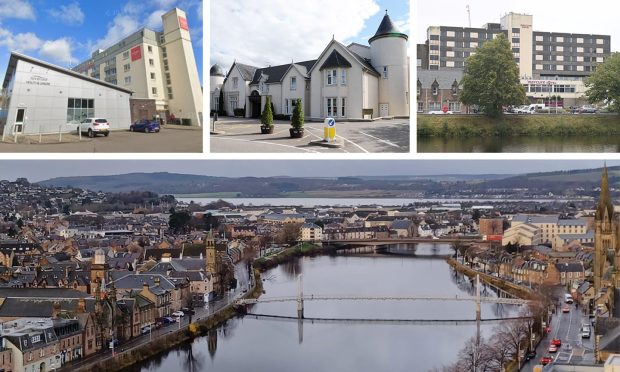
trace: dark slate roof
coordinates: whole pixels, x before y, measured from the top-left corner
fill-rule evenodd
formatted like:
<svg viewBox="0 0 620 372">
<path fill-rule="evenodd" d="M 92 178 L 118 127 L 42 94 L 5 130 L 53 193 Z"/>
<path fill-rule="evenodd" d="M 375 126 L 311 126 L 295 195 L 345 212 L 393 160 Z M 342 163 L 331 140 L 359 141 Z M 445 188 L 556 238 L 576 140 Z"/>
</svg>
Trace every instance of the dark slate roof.
<svg viewBox="0 0 620 372">
<path fill-rule="evenodd" d="M 84 292 L 77 290 L 65 288 L 0 288 L 0 298 L 28 298 L 51 299 L 75 299 L 92 297 L 90 295 Z"/>
<path fill-rule="evenodd" d="M 381 76 L 380 75 L 373 66 L 368 59 L 365 58 L 350 50 L 348 51 L 369 71 L 377 76 Z"/>
<path fill-rule="evenodd" d="M 6 298 L 0 306 L 0 317 L 13 317 L 44 318 L 52 316 L 53 308 L 55 301 L 60 304 L 61 311 L 76 312 L 79 304 L 79 299 L 32 298 Z M 95 308 L 95 302 L 94 298 L 85 298 L 86 312 L 94 312 Z"/>
<path fill-rule="evenodd" d="M 174 284 L 169 281 L 165 276 L 157 274 L 147 274 L 128 274 L 113 281 L 116 288 L 121 289 L 135 289 L 139 290 L 143 288 L 143 284 L 146 283 L 149 287 L 152 290 L 158 286 L 155 283 L 155 279 L 158 278 L 160 282 L 159 285 L 162 289 L 171 290 L 175 288 Z"/>
<path fill-rule="evenodd" d="M 321 66 L 319 70 L 322 70 L 328 68 L 348 68 L 352 67 L 351 63 L 336 50 L 334 49 Z"/>
<path fill-rule="evenodd" d="M 274 83 L 280 83 L 282 79 L 286 73 L 292 65 L 291 63 L 283 65 L 272 66 L 265 68 L 260 68 L 255 71 L 253 78 L 250 84 L 259 84 L 261 75 L 267 75 L 268 77 L 265 83 L 269 84 Z M 308 70 L 313 66 L 316 60 L 307 61 L 296 63 L 294 63 L 303 66 Z"/>
<path fill-rule="evenodd" d="M 251 81 L 255 73 L 258 68 L 253 66 L 243 64 L 239 63 L 235 63 L 235 64 L 239 70 L 242 77 L 245 81 Z"/>
<path fill-rule="evenodd" d="M 386 13 L 375 34 L 369 41 L 370 42 L 383 37 L 401 37 L 408 41 L 408 36 L 400 31 L 394 24 L 391 20 L 386 9 Z"/>
<path fill-rule="evenodd" d="M 585 269 L 581 263 L 573 262 L 569 262 L 567 263 L 556 263 L 556 267 L 559 272 L 581 272 Z"/>
<path fill-rule="evenodd" d="M 210 69 L 210 76 L 220 76 L 224 77 L 225 76 L 225 72 L 223 68 L 218 64 L 214 64 Z"/>
<path fill-rule="evenodd" d="M 436 80 L 439 85 L 439 89 L 451 89 L 455 80 L 460 83 L 463 77 L 464 73 L 462 69 L 431 70 L 417 69 L 417 75 L 419 83 L 425 88 L 430 88 Z"/>
</svg>

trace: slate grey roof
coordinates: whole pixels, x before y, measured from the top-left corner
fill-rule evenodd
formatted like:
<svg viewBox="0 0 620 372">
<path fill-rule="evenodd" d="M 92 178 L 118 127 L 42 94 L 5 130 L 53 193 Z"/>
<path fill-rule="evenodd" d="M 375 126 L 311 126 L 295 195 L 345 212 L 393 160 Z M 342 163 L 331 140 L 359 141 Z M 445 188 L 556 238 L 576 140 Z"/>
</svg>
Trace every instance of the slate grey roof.
<svg viewBox="0 0 620 372">
<path fill-rule="evenodd" d="M 65 288 L 0 288 L 0 298 L 28 298 L 51 299 L 71 299 L 88 298 L 92 296 L 84 292 L 77 290 Z"/>
<path fill-rule="evenodd" d="M 210 69 L 210 76 L 220 76 L 224 77 L 225 76 L 225 72 L 223 68 L 218 64 L 214 64 Z"/>
<path fill-rule="evenodd" d="M 561 219 L 559 220 L 558 221 L 558 225 L 565 226 L 586 226 L 586 221 L 581 219 Z"/>
<path fill-rule="evenodd" d="M 412 223 L 412 221 L 408 220 L 394 220 L 392 225 L 392 229 L 408 229 L 411 227 Z"/>
<path fill-rule="evenodd" d="M 387 13 L 386 9 L 386 13 L 375 34 L 369 41 L 370 42 L 383 37 L 401 37 L 408 41 L 408 36 L 404 34 L 396 27 Z"/>
<path fill-rule="evenodd" d="M 256 67 L 239 63 L 235 62 L 235 64 L 237 67 L 242 77 L 245 81 L 251 81 L 258 67 Z"/>
<path fill-rule="evenodd" d="M 321 66 L 319 70 L 330 68 L 348 68 L 352 67 L 351 63 L 336 50 L 334 49 Z"/>
<path fill-rule="evenodd" d="M 155 279 L 159 277 L 159 287 L 166 290 L 171 290 L 175 288 L 174 284 L 169 281 L 165 276 L 158 274 L 127 274 L 113 281 L 116 288 L 121 289 L 143 289 L 143 284 L 147 284 L 152 291 L 154 287 L 158 287 L 155 283 Z"/>
<path fill-rule="evenodd" d="M 250 84 L 259 84 L 261 76 L 264 75 L 269 76 L 265 82 L 265 83 L 269 84 L 276 83 L 280 83 L 282 79 L 286 73 L 292 65 L 291 63 L 282 65 L 274 66 L 263 68 L 258 68 L 254 73 L 253 78 Z M 307 70 L 312 67 L 317 60 L 311 60 L 309 61 L 299 62 L 294 64 L 303 66 Z"/>
<path fill-rule="evenodd" d="M 559 272 L 581 272 L 585 269 L 581 263 L 574 262 L 570 262 L 568 263 L 556 263 L 556 268 L 557 268 Z"/>
<path fill-rule="evenodd" d="M 6 298 L 0 306 L 0 317 L 24 317 L 28 318 L 43 317 L 52 317 L 54 303 L 57 302 L 60 304 L 61 311 L 76 312 L 79 304 L 79 299 L 65 299 L 43 298 Z M 86 312 L 94 312 L 95 308 L 95 298 L 85 298 Z"/>
<path fill-rule="evenodd" d="M 439 89 L 451 89 L 455 80 L 460 84 L 464 74 L 462 69 L 433 70 L 428 70 L 418 69 L 417 72 L 418 81 L 423 88 L 431 88 L 432 85 L 436 80 L 439 85 Z"/>
<path fill-rule="evenodd" d="M 584 234 L 559 234 L 559 238 L 565 240 L 569 240 L 590 239 L 594 239 L 594 231 L 589 230 L 591 231 L 588 231 Z"/>
<path fill-rule="evenodd" d="M 518 214 L 513 217 L 512 221 L 518 221 L 526 223 L 535 224 L 545 224 L 549 223 L 551 224 L 559 222 L 559 215 L 534 215 L 522 214 Z"/>
</svg>

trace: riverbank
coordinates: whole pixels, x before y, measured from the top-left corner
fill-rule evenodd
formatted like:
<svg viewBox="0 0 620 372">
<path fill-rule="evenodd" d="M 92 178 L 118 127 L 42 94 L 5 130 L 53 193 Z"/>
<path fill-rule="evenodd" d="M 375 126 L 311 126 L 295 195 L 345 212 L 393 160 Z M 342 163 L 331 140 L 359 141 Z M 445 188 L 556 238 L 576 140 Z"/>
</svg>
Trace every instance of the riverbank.
<svg viewBox="0 0 620 372">
<path fill-rule="evenodd" d="M 505 115 L 500 118 L 491 118 L 479 115 L 431 115 L 429 116 L 418 116 L 417 127 L 417 137 L 464 138 L 497 137 L 512 137 L 516 136 L 529 137 L 549 136 L 564 137 L 620 136 L 620 116 L 616 115 Z"/>
<path fill-rule="evenodd" d="M 337 248 L 335 247 L 326 247 L 319 245 L 308 243 L 304 243 L 297 246 L 286 249 L 272 255 L 259 258 L 255 260 L 253 264 L 254 268 L 262 272 L 275 267 L 283 263 L 285 263 L 295 258 L 310 256 L 314 256 L 324 254 L 328 254 L 336 252 Z"/>
<path fill-rule="evenodd" d="M 156 356 L 184 343 L 189 342 L 196 338 L 207 335 L 208 332 L 213 331 L 230 319 L 237 316 L 237 312 L 233 309 L 234 304 L 229 304 L 208 317 L 204 319 L 193 322 L 175 332 L 156 338 L 152 342 L 148 342 L 125 351 L 117 353 L 115 357 L 111 357 L 83 366 L 76 368 L 71 368 L 75 371 L 92 371 L 96 372 L 111 371 L 121 371 L 135 364 Z M 242 298 L 249 299 L 257 299 L 262 293 L 263 289 L 260 271 L 254 270 L 254 287 L 249 290 Z"/>
</svg>

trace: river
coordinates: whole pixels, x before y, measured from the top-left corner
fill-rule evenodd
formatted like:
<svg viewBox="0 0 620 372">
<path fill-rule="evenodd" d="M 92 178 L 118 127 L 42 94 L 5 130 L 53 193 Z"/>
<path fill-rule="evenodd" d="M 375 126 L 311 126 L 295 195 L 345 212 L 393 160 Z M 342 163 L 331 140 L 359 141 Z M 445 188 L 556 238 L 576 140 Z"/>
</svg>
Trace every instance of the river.
<svg viewBox="0 0 620 372">
<path fill-rule="evenodd" d="M 217 198 L 187 197 L 180 194 L 175 196 L 178 201 L 188 203 L 192 202 L 204 205 L 221 200 L 237 205 L 270 206 L 291 206 L 314 207 L 324 206 L 337 207 L 350 207 L 366 205 L 389 206 L 400 206 L 419 203 L 450 203 L 471 202 L 475 203 L 496 202 L 526 202 L 545 203 L 560 202 L 560 203 L 572 201 L 588 200 L 588 198 L 560 199 L 551 199 L 547 198 L 533 199 L 512 199 L 504 197 L 492 198 L 459 198 L 451 199 L 405 198 L 339 198 L 335 199 L 325 198 Z"/>
<path fill-rule="evenodd" d="M 615 153 L 620 152 L 620 137 L 616 136 L 600 137 L 558 137 L 543 136 L 539 137 L 496 137 L 474 138 L 418 138 L 417 147 L 418 153 Z"/>
<path fill-rule="evenodd" d="M 268 371 L 277 372 L 300 371 L 427 371 L 455 362 L 464 343 L 476 334 L 475 322 L 411 322 L 405 320 L 436 320 L 475 319 L 475 304 L 470 302 L 422 301 L 305 301 L 305 319 L 302 323 L 295 319 L 277 319 L 248 315 L 231 320 L 215 331 L 136 366 L 133 371 L 220 371 L 224 372 L 245 371 Z M 450 254 L 449 245 L 424 243 L 417 245 L 401 245 L 391 248 L 392 252 L 410 254 L 415 251 L 415 257 L 395 255 L 343 253 L 336 256 L 323 256 L 300 259 L 263 272 L 265 297 L 282 296 L 295 296 L 297 289 L 297 276 L 302 273 L 304 294 L 387 296 L 427 295 L 452 297 L 473 294 L 471 279 L 456 273 L 440 255 Z M 291 316 L 296 317 L 296 302 L 259 304 L 249 309 L 250 313 Z M 482 304 L 482 319 L 515 316 L 518 310 L 515 306 Z M 341 321 L 319 321 L 311 318 L 365 319 L 399 319 L 399 322 Z M 496 322 L 483 322 L 481 329 L 483 336 L 491 334 Z M 486 289 L 483 295 L 494 296 L 493 290 Z"/>
</svg>

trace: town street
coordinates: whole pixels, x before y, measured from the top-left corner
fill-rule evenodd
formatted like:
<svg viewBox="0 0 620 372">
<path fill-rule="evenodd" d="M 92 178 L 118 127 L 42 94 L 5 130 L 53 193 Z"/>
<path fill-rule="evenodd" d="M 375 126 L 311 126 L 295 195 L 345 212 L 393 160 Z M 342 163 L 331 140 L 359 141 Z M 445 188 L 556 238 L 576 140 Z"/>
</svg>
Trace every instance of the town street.
<svg viewBox="0 0 620 372">
<path fill-rule="evenodd" d="M 292 139 L 289 134 L 290 122 L 286 121 L 274 121 L 275 129 L 272 135 L 260 135 L 260 122 L 256 119 L 220 118 L 215 125 L 215 131 L 222 134 L 211 135 L 211 153 L 263 153 L 285 152 L 357 153 L 376 153 L 383 152 L 400 153 L 409 152 L 409 119 L 382 120 L 369 122 L 337 122 L 336 127 L 337 137 L 341 138 L 344 144 L 343 148 L 331 148 L 309 145 L 310 142 L 323 139 L 323 122 L 306 122 L 304 126 L 305 132 L 304 138 L 298 139 Z"/>
</svg>

